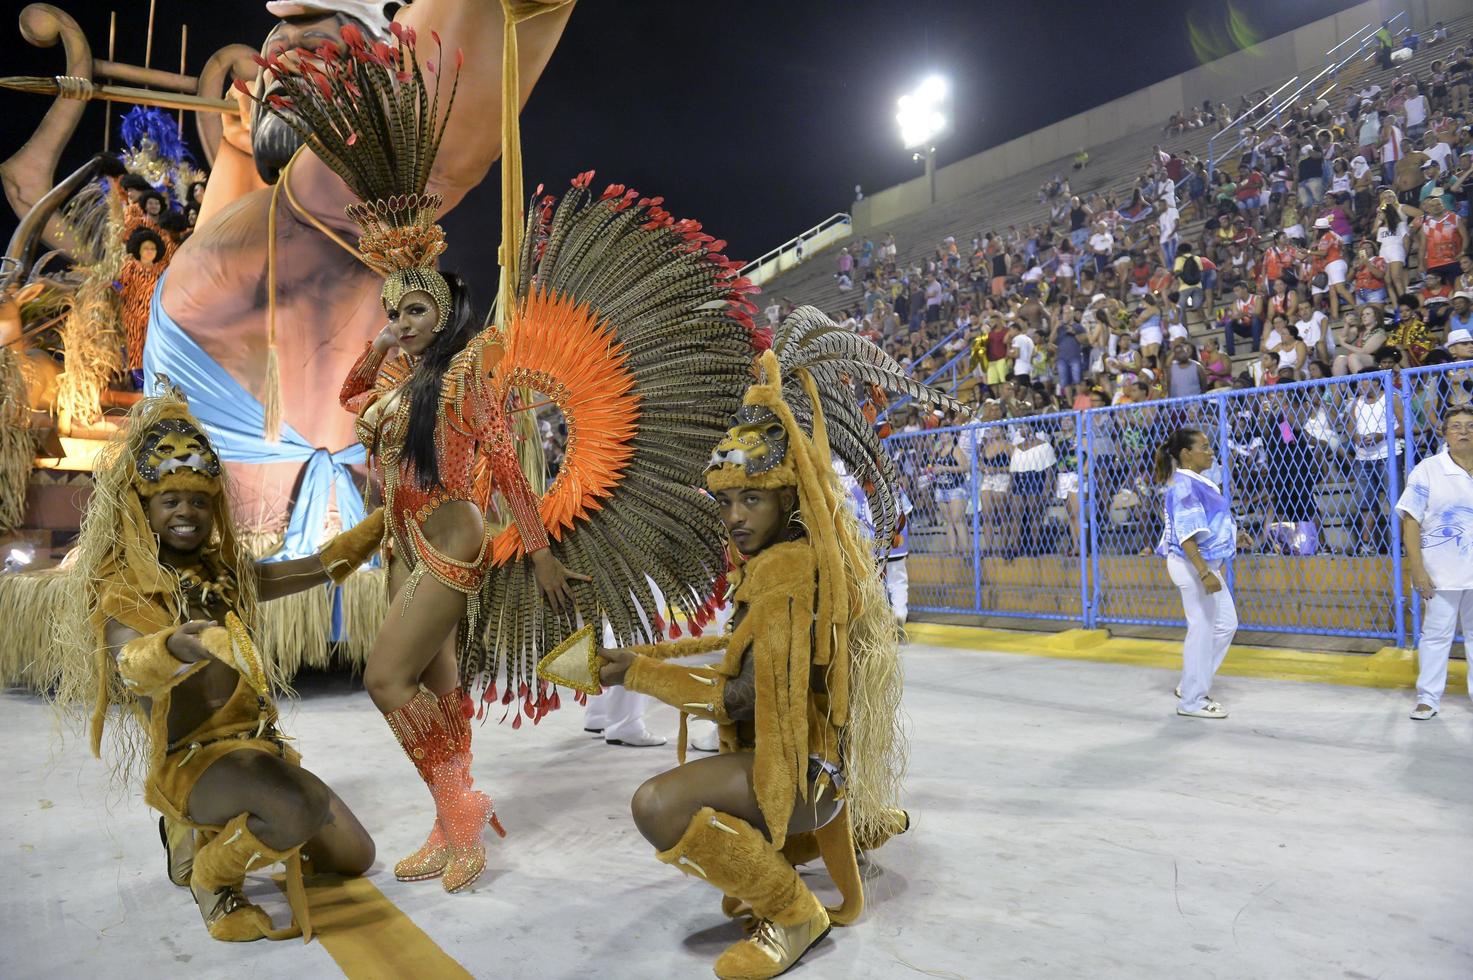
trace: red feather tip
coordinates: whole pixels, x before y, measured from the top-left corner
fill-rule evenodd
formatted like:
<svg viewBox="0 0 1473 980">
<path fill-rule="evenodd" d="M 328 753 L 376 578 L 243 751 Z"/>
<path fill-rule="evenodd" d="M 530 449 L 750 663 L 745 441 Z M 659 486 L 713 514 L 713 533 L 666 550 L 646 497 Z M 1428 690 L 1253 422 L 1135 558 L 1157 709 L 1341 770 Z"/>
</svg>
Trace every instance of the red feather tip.
<svg viewBox="0 0 1473 980">
<path fill-rule="evenodd" d="M 621 184 L 610 184 L 605 189 L 601 195 L 599 200 L 606 200 L 612 197 L 621 196 L 625 193 L 625 185 Z"/>
<path fill-rule="evenodd" d="M 441 45 L 441 38 L 436 30 L 432 29 L 431 32 L 431 36 L 437 46 Z"/>
<path fill-rule="evenodd" d="M 763 327 L 756 330 L 752 333 L 752 348 L 759 353 L 768 350 L 772 348 L 773 333 L 771 327 Z"/>
<path fill-rule="evenodd" d="M 437 70 L 435 61 L 432 59 L 427 59 L 425 63 L 425 69 L 427 73 L 434 74 Z"/>
<path fill-rule="evenodd" d="M 404 38 L 404 28 L 402 24 L 396 21 L 392 21 L 389 26 L 390 32 L 398 39 L 402 41 Z"/>
<path fill-rule="evenodd" d="M 351 23 L 343 24 L 339 34 L 347 45 L 355 47 L 363 45 L 364 39 L 362 32 L 357 26 Z"/>
<path fill-rule="evenodd" d="M 268 60 L 257 53 L 253 52 L 250 56 L 254 63 L 263 68 L 268 67 Z M 240 84 L 239 80 L 237 80 L 236 85 Z"/>
<path fill-rule="evenodd" d="M 462 49 L 457 48 L 456 55 L 456 67 L 457 73 L 463 67 L 464 61 L 464 53 Z"/>
<path fill-rule="evenodd" d="M 698 621 L 694 621 L 689 624 L 689 632 L 694 637 L 700 637 L 703 633 L 702 625 Z"/>
<path fill-rule="evenodd" d="M 237 79 L 233 82 L 233 87 L 240 92 L 248 97 L 252 97 L 252 93 L 246 83 L 243 80 Z"/>
<path fill-rule="evenodd" d="M 490 702 L 495 700 L 497 696 L 497 692 L 495 682 L 488 684 L 487 688 L 483 691 L 481 700 L 484 702 Z"/>
<path fill-rule="evenodd" d="M 590 170 L 579 174 L 571 181 L 571 186 L 576 188 L 585 189 L 589 186 L 596 171 Z"/>
<path fill-rule="evenodd" d="M 351 146 L 355 145 L 359 135 L 355 132 L 350 134 L 346 142 L 346 145 Z"/>
<path fill-rule="evenodd" d="M 519 684 L 517 697 L 522 698 L 526 698 L 530 692 L 530 687 L 526 681 L 523 681 Z"/>
<path fill-rule="evenodd" d="M 682 634 L 680 629 L 678 623 L 672 622 L 669 628 L 669 636 L 672 638 L 679 638 Z"/>
<path fill-rule="evenodd" d="M 514 719 L 512 723 L 511 728 L 515 730 L 520 728 L 522 723 L 522 715 L 518 714 Z"/>
</svg>

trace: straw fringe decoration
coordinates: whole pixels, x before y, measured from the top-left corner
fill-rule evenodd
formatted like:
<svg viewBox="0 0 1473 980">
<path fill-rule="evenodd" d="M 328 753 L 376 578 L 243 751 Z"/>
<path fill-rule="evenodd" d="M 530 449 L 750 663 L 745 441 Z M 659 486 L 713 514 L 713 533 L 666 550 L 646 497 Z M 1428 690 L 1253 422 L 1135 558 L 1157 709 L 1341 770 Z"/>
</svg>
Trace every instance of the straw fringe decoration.
<svg viewBox="0 0 1473 980">
<path fill-rule="evenodd" d="M 120 300 L 112 285 L 119 277 L 125 252 L 122 233 L 123 211 L 119 200 L 115 195 L 108 200 L 109 233 L 101 238 L 102 258 L 85 268 L 83 282 L 72 299 L 71 306 L 59 331 L 65 355 L 65 368 L 58 378 L 56 413 L 64 431 L 76 424 L 93 424 L 101 418 L 101 394 L 124 369 L 123 350 L 124 340 L 119 330 Z"/>
<path fill-rule="evenodd" d="M 34 463 L 35 449 L 35 435 L 31 427 L 24 359 L 13 347 L 0 348 L 0 534 L 7 533 L 22 523 L 25 515 L 27 486 Z"/>
</svg>

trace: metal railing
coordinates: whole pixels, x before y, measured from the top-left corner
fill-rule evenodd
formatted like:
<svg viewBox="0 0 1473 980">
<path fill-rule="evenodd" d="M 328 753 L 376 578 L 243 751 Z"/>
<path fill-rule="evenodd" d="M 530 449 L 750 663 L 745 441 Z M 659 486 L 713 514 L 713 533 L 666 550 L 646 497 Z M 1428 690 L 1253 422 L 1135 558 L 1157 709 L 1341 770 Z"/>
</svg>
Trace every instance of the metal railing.
<svg viewBox="0 0 1473 980">
<path fill-rule="evenodd" d="M 1473 403 L 1473 362 L 1369 374 L 891 435 L 886 441 L 913 509 L 909 523 L 910 609 L 923 612 L 1070 622 L 1090 629 L 1108 624 L 1184 627 L 1179 594 L 1155 551 L 1161 532 L 1161 490 L 1150 478 L 1154 452 L 1178 426 L 1193 425 L 1211 438 L 1217 454 L 1216 478 L 1232 503 L 1239 530 L 1238 554 L 1224 566 L 1244 631 L 1383 639 L 1404 647 L 1421 630 L 1421 603 L 1404 575 L 1400 524 L 1395 508 L 1406 478 L 1419 460 L 1440 449 L 1440 418 L 1449 405 Z"/>
<path fill-rule="evenodd" d="M 1208 140 L 1207 149 L 1209 181 L 1214 171 L 1218 156 L 1213 148 L 1217 139 L 1225 134 L 1236 133 L 1239 124 L 1268 103 L 1286 88 L 1298 80 L 1300 76 L 1296 74 L 1252 107 L 1247 110 Z M 1246 136 L 1239 132 L 1236 141 L 1222 152 L 1224 157 L 1246 142 Z"/>
<path fill-rule="evenodd" d="M 1253 111 L 1261 107 L 1262 103 L 1245 113 L 1223 130 L 1209 139 L 1207 151 L 1209 181 L 1216 168 L 1216 163 L 1242 146 L 1267 125 L 1275 121 L 1306 91 L 1328 75 L 1333 83 L 1316 97 L 1322 97 L 1334 88 L 1337 83 L 1333 81 L 1344 67 L 1359 57 L 1374 43 L 1381 27 L 1381 23 L 1369 23 L 1326 52 L 1327 62 L 1323 68 L 1293 91 L 1253 125 L 1249 135 L 1239 134 L 1237 139 L 1218 154 L 1213 145 L 1217 137 L 1229 132 L 1235 132 L 1234 127 Z M 1336 61 L 1336 53 L 1352 42 L 1356 42 L 1355 50 Z M 1397 20 L 1405 20 L 1406 15 L 1403 10 L 1387 20 L 1393 26 Z M 1301 76 L 1297 75 L 1274 92 L 1270 99 Z M 1408 31 L 1409 27 L 1394 31 L 1393 37 L 1399 37 Z"/>
<path fill-rule="evenodd" d="M 966 345 L 921 382 L 926 385 L 936 388 L 950 394 L 954 394 L 970 370 L 969 362 L 971 355 L 970 345 Z M 883 420 L 892 412 L 908 403 L 912 399 L 903 395 L 879 413 L 877 420 Z M 962 332 L 963 328 L 958 328 L 943 344 Z"/>
<path fill-rule="evenodd" d="M 834 242 L 849 237 L 852 220 L 850 214 L 841 212 L 833 215 L 742 267 L 741 274 L 759 285 L 776 275 L 796 266 Z"/>
</svg>

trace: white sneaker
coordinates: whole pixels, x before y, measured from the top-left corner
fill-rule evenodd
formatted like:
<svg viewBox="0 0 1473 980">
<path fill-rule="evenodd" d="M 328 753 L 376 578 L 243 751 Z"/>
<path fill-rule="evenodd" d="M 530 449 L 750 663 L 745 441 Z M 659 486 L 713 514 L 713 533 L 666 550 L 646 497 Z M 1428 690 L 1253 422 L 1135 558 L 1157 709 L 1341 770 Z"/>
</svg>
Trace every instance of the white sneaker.
<svg viewBox="0 0 1473 980">
<path fill-rule="evenodd" d="M 1438 715 L 1438 710 L 1424 704 L 1418 704 L 1409 716 L 1411 720 L 1421 721 L 1430 719 Z"/>
<path fill-rule="evenodd" d="M 1180 701 L 1181 695 L 1181 687 L 1179 686 L 1175 687 L 1173 692 L 1175 697 Z"/>
<path fill-rule="evenodd" d="M 1180 716 L 1213 719 L 1224 719 L 1228 717 L 1228 712 L 1219 702 L 1209 701 L 1200 708 L 1192 710 L 1188 710 L 1178 707 L 1176 713 Z"/>
<path fill-rule="evenodd" d="M 642 726 L 626 731 L 616 731 L 606 728 L 604 736 L 606 744 L 628 747 L 652 747 L 664 745 L 667 741 L 666 737 L 654 735 Z"/>
</svg>

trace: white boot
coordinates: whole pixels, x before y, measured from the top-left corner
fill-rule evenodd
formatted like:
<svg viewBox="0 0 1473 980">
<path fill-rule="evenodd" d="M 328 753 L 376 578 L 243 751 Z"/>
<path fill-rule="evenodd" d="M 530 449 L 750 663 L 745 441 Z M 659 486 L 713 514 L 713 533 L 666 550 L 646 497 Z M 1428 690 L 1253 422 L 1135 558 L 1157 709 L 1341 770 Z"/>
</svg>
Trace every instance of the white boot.
<svg viewBox="0 0 1473 980">
<path fill-rule="evenodd" d="M 690 749 L 703 752 L 717 752 L 719 748 L 719 740 L 717 727 L 715 723 L 709 720 L 692 718 L 687 723 L 688 745 Z"/>
</svg>

